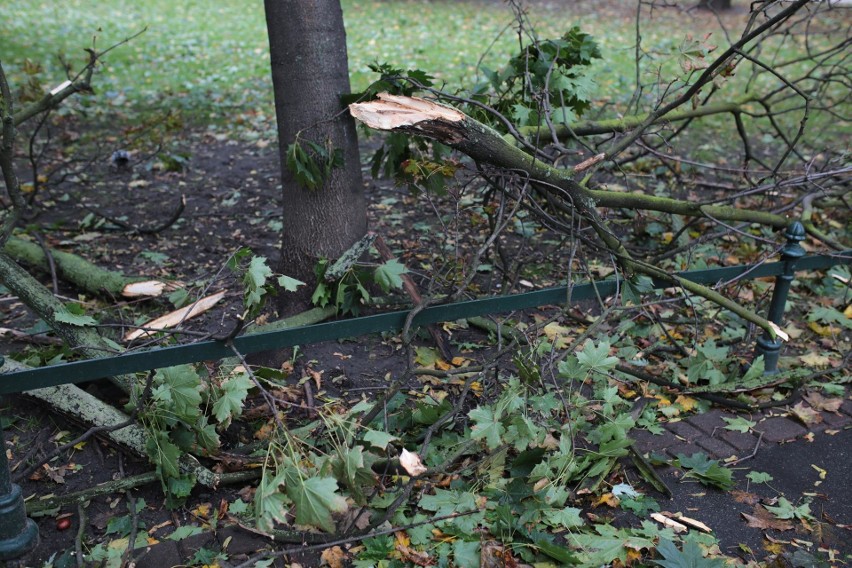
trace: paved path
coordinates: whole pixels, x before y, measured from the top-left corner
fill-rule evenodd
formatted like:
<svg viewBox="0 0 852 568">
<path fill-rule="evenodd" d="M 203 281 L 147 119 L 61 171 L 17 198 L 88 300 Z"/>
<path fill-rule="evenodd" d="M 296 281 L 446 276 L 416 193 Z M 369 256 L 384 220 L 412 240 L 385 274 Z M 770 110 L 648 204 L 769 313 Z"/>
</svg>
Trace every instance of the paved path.
<svg viewBox="0 0 852 568">
<path fill-rule="evenodd" d="M 767 555 L 766 546 L 772 539 L 784 543 L 800 541 L 786 547 L 816 553 L 820 548 L 833 549 L 852 566 L 852 399 L 847 397 L 838 412 L 821 412 L 822 421 L 807 428 L 789 416 L 785 409 L 772 409 L 760 415 L 743 416 L 757 423 L 748 433 L 725 430 L 724 417 L 733 417 L 737 414 L 718 409 L 664 425 L 664 433 L 656 436 L 644 431 L 635 432 L 636 446 L 641 452 L 664 453 L 671 457 L 699 452 L 723 461 L 749 456 L 757 450 L 753 457 L 742 460 L 733 467 L 738 490 L 766 500 L 783 496 L 796 505 L 810 499 L 810 509 L 815 520 L 807 532 L 800 523 L 794 523 L 799 531 L 772 531 L 749 527 L 741 513 L 753 514 L 754 505 L 742 501 L 746 496 L 741 493 L 725 492 L 682 479 L 682 472 L 674 468 L 665 469 L 661 475 L 674 494 L 671 500 L 659 499 L 661 507 L 700 520 L 712 528 L 724 553 L 749 559 L 741 544 L 750 548 L 759 560 Z M 751 471 L 768 472 L 774 479 L 767 484 L 749 483 L 745 476 Z"/>
</svg>

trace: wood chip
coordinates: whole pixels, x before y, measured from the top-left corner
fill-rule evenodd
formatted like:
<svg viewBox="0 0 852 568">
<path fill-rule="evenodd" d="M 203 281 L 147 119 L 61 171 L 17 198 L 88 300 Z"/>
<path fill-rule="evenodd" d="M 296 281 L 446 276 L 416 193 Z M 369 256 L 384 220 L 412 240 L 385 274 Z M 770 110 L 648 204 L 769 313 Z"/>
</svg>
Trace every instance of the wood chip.
<svg viewBox="0 0 852 568">
<path fill-rule="evenodd" d="M 225 296 L 225 290 L 201 299 L 188 306 L 176 310 L 147 323 L 142 326 L 147 329 L 138 329 L 128 332 L 124 337 L 124 341 L 131 341 L 138 338 L 153 335 L 158 330 L 166 329 L 174 327 L 188 320 L 209 310 Z"/>
<path fill-rule="evenodd" d="M 680 533 L 688 531 L 688 527 L 674 520 L 659 513 L 652 513 L 650 517 L 664 526 L 672 529 L 676 533 Z"/>
<path fill-rule="evenodd" d="M 126 285 L 122 290 L 122 296 L 129 298 L 146 297 L 157 297 L 163 294 L 164 290 L 171 288 L 167 283 L 157 280 L 149 280 L 145 281 L 136 282 Z"/>
</svg>

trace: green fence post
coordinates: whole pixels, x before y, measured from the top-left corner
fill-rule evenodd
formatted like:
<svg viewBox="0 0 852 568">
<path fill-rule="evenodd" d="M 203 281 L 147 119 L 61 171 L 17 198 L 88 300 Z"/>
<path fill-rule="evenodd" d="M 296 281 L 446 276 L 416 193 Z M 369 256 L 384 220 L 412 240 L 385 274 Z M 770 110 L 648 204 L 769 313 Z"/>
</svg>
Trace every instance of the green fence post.
<svg viewBox="0 0 852 568">
<path fill-rule="evenodd" d="M 806 234 L 804 227 L 799 221 L 793 221 L 785 231 L 787 242 L 781 251 L 781 260 L 784 264 L 784 272 L 776 278 L 767 319 L 781 326 L 787 299 L 790 288 L 795 275 L 795 265 L 797 260 L 807 253 L 799 243 L 805 238 Z M 764 333 L 756 342 L 755 357 L 763 355 L 765 374 L 773 374 L 778 372 L 777 366 L 783 341 L 777 338 L 771 338 L 768 333 Z"/>
<path fill-rule="evenodd" d="M 17 558 L 33 550 L 38 545 L 39 537 L 38 529 L 35 523 L 26 516 L 25 506 L 20 487 L 12 483 L 2 426 L 0 424 L 0 560 L 9 560 Z M 5 360 L 0 355 L 0 368 Z"/>
</svg>

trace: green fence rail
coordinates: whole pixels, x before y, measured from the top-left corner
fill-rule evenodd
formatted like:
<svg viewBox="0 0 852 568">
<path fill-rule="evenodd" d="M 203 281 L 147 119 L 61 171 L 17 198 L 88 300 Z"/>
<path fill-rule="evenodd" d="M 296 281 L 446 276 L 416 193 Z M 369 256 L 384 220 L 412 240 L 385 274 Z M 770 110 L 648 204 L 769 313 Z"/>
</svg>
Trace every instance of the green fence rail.
<svg viewBox="0 0 852 568">
<path fill-rule="evenodd" d="M 188 363 L 226 358 L 234 355 L 232 348 L 224 341 L 211 340 L 184 345 L 141 350 L 115 356 L 67 363 L 0 375 L 0 395 L 69 383 L 75 383 Z M 413 326 L 506 312 L 554 304 L 559 305 L 613 295 L 624 282 L 617 279 L 608 279 L 579 285 L 555 287 L 532 292 L 473 300 L 428 307 L 419 312 L 412 320 Z M 398 331 L 404 328 L 409 311 L 397 311 L 387 313 L 240 336 L 233 339 L 233 347 L 243 354 L 247 354 L 377 333 Z M 848 264 L 852 258 L 852 250 L 832 255 L 817 255 L 770 263 L 681 272 L 677 274 L 698 283 L 713 285 L 743 278 L 786 277 L 793 271 L 826 269 L 839 264 Z M 668 282 L 654 280 L 654 287 L 658 289 L 673 286 Z"/>
</svg>

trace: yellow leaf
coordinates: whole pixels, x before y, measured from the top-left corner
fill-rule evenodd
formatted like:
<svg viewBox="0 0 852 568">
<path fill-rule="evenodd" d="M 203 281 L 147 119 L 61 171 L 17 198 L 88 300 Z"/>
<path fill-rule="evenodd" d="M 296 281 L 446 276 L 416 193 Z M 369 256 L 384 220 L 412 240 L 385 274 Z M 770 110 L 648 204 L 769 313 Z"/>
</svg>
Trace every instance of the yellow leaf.
<svg viewBox="0 0 852 568">
<path fill-rule="evenodd" d="M 603 504 L 613 508 L 618 507 L 620 500 L 611 493 L 606 493 L 600 497 L 597 501 L 593 502 L 592 506 L 596 508 L 597 507 Z"/>
<path fill-rule="evenodd" d="M 683 395 L 679 395 L 675 400 L 675 404 L 678 404 L 682 407 L 684 411 L 692 411 L 697 403 L 697 399 L 687 396 Z"/>
<path fill-rule="evenodd" d="M 780 543 L 769 543 L 764 545 L 764 549 L 770 554 L 776 555 L 780 554 L 783 550 L 783 545 Z"/>
<path fill-rule="evenodd" d="M 799 356 L 799 358 L 803 363 L 809 367 L 816 367 L 820 368 L 824 367 L 828 367 L 830 363 L 830 358 L 827 356 L 813 352 L 811 352 L 804 355 Z"/>
<path fill-rule="evenodd" d="M 852 319 L 852 304 L 848 305 L 850 306 L 847 306 L 843 313 L 846 317 Z"/>
<path fill-rule="evenodd" d="M 211 503 L 203 503 L 192 509 L 191 513 L 196 516 L 206 519 L 209 518 L 211 509 Z"/>
<path fill-rule="evenodd" d="M 830 336 L 834 334 L 834 329 L 830 326 L 824 326 L 815 321 L 808 323 L 808 327 L 813 331 L 819 335 L 825 337 Z"/>
<path fill-rule="evenodd" d="M 81 441 L 73 446 L 74 449 L 78 450 L 82 450 L 85 446 L 87 442 L 85 441 Z"/>
<path fill-rule="evenodd" d="M 410 546 L 410 539 L 408 535 L 403 531 L 398 531 L 394 533 L 395 537 L 396 544 L 407 547 Z"/>
<path fill-rule="evenodd" d="M 568 347 L 569 343 L 569 336 L 572 330 L 564 326 L 559 325 L 558 323 L 553 322 L 548 324 L 544 328 L 544 332 L 546 336 L 556 349 L 564 349 Z"/>
<path fill-rule="evenodd" d="M 435 362 L 435 367 L 440 370 L 447 371 L 451 369 L 452 367 L 453 366 L 442 359 L 437 359 Z"/>
<path fill-rule="evenodd" d="M 469 363 L 469 359 L 462 357 L 458 356 L 453 358 L 451 362 L 453 366 L 459 367 L 463 366 Z"/>
</svg>

